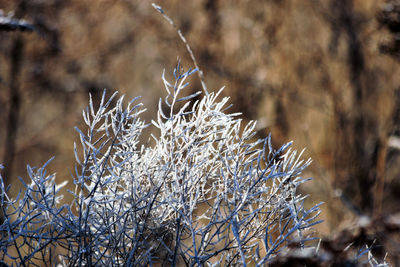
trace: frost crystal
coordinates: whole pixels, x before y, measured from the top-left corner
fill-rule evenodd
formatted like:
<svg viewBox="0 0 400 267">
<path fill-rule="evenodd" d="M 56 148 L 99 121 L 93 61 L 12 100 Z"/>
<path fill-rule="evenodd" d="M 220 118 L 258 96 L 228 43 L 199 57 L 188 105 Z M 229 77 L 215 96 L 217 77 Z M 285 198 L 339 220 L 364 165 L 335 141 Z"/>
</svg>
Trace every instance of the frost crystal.
<svg viewBox="0 0 400 267">
<path fill-rule="evenodd" d="M 39 261 L 72 266 L 108 265 L 147 266 L 152 264 L 212 266 L 241 264 L 262 265 L 277 256 L 290 245 L 303 249 L 312 244 L 311 227 L 318 223 L 319 203 L 308 210 L 304 206 L 305 197 L 296 192 L 299 185 L 308 180 L 301 177 L 301 172 L 310 164 L 310 160 L 305 161 L 287 144 L 275 151 L 272 147 L 270 137 L 257 141 L 255 130 L 256 122 L 252 121 L 244 125 L 238 114 L 227 114 L 228 97 L 221 97 L 222 89 L 216 93 L 209 93 L 201 98 L 201 91 L 188 96 L 181 96 L 183 90 L 188 84 L 186 80 L 195 70 L 183 72 L 179 64 L 173 73 L 175 82 L 169 83 L 163 74 L 163 79 L 167 95 L 159 104 L 158 116 L 148 125 L 139 118 L 144 109 L 134 99 L 124 108 L 123 96 L 117 99 L 114 93 L 107 101 L 104 93 L 99 107 L 96 111 L 91 98 L 83 117 L 87 127 L 85 131 L 77 129 L 80 137 L 81 149 L 75 144 L 76 167 L 74 177 L 75 190 L 69 191 L 74 200 L 68 205 L 60 205 L 60 187 L 55 184 L 54 175 L 47 176 L 44 166 L 38 169 L 28 167 L 31 184 L 24 184 L 25 190 L 14 200 L 9 200 L 2 182 L 0 195 L 5 222 L 0 226 L 1 240 L 0 260 L 14 260 L 20 266 Z M 154 145 L 139 145 L 139 139 L 143 129 L 151 125 L 158 131 L 152 136 Z"/>
</svg>

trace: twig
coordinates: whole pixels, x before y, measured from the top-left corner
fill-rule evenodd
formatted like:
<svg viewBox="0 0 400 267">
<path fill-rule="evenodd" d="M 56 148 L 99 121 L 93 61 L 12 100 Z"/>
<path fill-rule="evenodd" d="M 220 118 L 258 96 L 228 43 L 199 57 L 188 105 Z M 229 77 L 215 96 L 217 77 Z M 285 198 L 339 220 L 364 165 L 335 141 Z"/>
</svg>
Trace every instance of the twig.
<svg viewBox="0 0 400 267">
<path fill-rule="evenodd" d="M 204 91 L 205 95 L 208 95 L 208 91 L 206 85 L 204 81 L 204 75 L 202 71 L 198 65 L 197 61 L 191 48 L 181 31 L 173 21 L 164 11 L 161 6 L 158 5 L 152 2 L 152 6 L 166 19 L 168 23 L 172 25 L 177 32 L 180 38 L 185 45 L 187 50 L 190 55 L 193 62 L 195 66 L 198 71 L 198 73 L 201 83 L 202 87 Z"/>
</svg>

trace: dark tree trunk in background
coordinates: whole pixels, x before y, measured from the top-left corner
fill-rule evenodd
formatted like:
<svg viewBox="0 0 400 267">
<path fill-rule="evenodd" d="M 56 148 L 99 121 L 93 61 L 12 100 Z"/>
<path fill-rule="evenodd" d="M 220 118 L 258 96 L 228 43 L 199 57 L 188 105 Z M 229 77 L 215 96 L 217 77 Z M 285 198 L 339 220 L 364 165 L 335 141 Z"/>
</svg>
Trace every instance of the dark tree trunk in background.
<svg viewBox="0 0 400 267">
<path fill-rule="evenodd" d="M 9 88 L 10 104 L 8 114 L 7 129 L 3 159 L 5 167 L 3 172 L 3 176 L 5 180 L 6 184 L 8 184 L 8 181 L 12 175 L 12 169 L 15 155 L 16 147 L 17 134 L 21 100 L 21 96 L 19 90 L 19 77 L 21 66 L 23 46 L 22 38 L 18 36 L 13 43 L 12 50 L 10 54 L 11 65 L 10 76 Z"/>
<path fill-rule="evenodd" d="M 336 133 L 335 174 L 335 181 L 336 187 L 343 189 L 344 193 L 353 200 L 354 205 L 364 213 L 371 214 L 374 201 L 373 189 L 376 178 L 377 155 L 380 148 L 379 143 L 379 133 L 370 130 L 376 128 L 376 124 L 372 118 L 370 118 L 366 112 L 366 94 L 376 89 L 373 85 L 369 85 L 363 80 L 367 72 L 363 52 L 364 48 L 358 35 L 360 31 L 361 21 L 354 12 L 352 0 L 335 0 L 331 2 L 331 15 L 330 20 L 333 36 L 330 49 L 334 55 L 338 44 L 338 40 L 341 36 L 347 40 L 347 59 L 349 78 L 352 90 L 350 102 L 350 108 L 345 106 L 344 99 L 338 99 L 344 96 L 337 94 L 332 94 L 335 107 Z"/>
</svg>

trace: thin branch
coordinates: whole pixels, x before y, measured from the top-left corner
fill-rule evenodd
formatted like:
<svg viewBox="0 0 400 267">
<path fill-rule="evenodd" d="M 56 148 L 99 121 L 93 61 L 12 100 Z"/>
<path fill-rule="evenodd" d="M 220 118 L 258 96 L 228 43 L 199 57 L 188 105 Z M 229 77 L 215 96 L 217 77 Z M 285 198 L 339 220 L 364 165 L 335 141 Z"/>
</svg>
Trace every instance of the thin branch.
<svg viewBox="0 0 400 267">
<path fill-rule="evenodd" d="M 164 17 L 167 22 L 173 26 L 173 27 L 177 32 L 180 38 L 185 45 L 188 52 L 196 68 L 197 70 L 198 68 L 198 73 L 205 96 L 209 94 L 206 86 L 203 72 L 200 68 L 195 57 L 193 52 L 185 37 L 184 36 L 181 31 L 173 21 L 165 12 L 162 8 L 162 7 L 152 2 L 152 6 Z"/>
</svg>

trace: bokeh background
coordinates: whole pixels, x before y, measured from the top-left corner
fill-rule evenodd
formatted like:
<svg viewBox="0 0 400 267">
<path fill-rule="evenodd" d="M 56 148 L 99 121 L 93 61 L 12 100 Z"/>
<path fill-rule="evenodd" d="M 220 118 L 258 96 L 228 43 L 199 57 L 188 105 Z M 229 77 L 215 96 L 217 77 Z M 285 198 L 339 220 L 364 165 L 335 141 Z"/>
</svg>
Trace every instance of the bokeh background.
<svg viewBox="0 0 400 267">
<path fill-rule="evenodd" d="M 204 0 L 186 1 L 169 0 L 157 2 L 174 21 L 188 41 L 204 74 L 208 90 L 215 91 L 225 85 L 224 95 L 231 96 L 232 112 L 242 111 L 244 120 L 258 120 L 258 137 L 262 138 L 271 133 L 275 148 L 293 139 L 296 150 L 306 147 L 305 157 L 313 157 L 313 163 L 305 174 L 315 179 L 301 189 L 313 202 L 324 201 L 322 218 L 326 221 L 317 228 L 324 240 L 334 240 L 333 244 L 357 242 L 375 242 L 376 252 L 381 256 L 387 251 L 392 262 L 399 266 L 400 245 L 398 235 L 400 218 L 400 0 L 253 0 L 233 1 Z M 26 164 L 39 167 L 50 158 L 56 156 L 48 168 L 49 172 L 56 172 L 58 181 L 71 180 L 74 166 L 73 142 L 79 140 L 73 126 L 83 127 L 80 111 L 87 106 L 89 93 L 97 100 L 105 87 L 110 95 L 115 90 L 127 95 L 127 99 L 140 95 L 147 111 L 143 117 L 148 121 L 155 117 L 158 100 L 164 93 L 161 77 L 163 69 L 171 72 L 180 56 L 186 69 L 194 65 L 176 31 L 151 5 L 150 1 L 120 0 L 72 1 L 54 0 L 0 0 L 2 15 L 24 20 L 32 25 L 34 31 L 0 30 L 0 162 L 6 167 L 1 172 L 7 184 L 12 184 L 11 194 L 17 193 L 20 185 L 17 177 L 27 179 Z M 188 94 L 200 89 L 201 85 L 197 76 L 193 76 Z"/>
</svg>

